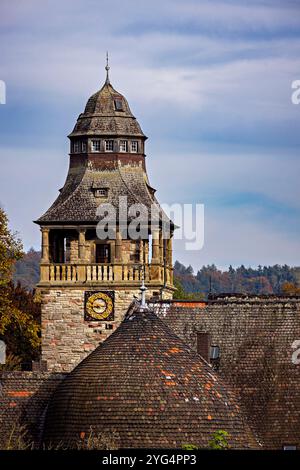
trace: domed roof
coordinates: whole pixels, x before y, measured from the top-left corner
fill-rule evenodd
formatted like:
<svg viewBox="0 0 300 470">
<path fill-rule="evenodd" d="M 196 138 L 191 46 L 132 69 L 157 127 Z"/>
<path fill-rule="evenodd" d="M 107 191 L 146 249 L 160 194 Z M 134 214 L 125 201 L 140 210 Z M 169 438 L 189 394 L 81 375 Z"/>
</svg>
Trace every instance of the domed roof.
<svg viewBox="0 0 300 470">
<path fill-rule="evenodd" d="M 85 108 L 84 113 L 80 114 L 73 130 L 69 137 L 86 135 L 109 136 L 117 136 L 115 135 L 134 137 L 141 137 L 146 138 L 142 131 L 140 126 L 136 119 L 132 114 L 127 101 L 123 95 L 116 91 L 107 79 L 105 83 L 101 89 L 89 98 Z"/>
<path fill-rule="evenodd" d="M 71 447 L 76 446 L 92 429 L 94 434 L 119 435 L 118 446 L 122 448 L 179 448 L 184 444 L 193 444 L 202 448 L 207 447 L 215 431 L 222 430 L 229 432 L 228 443 L 233 448 L 256 448 L 257 443 L 246 423 L 233 393 L 203 359 L 193 351 L 180 339 L 152 312 L 139 308 L 128 314 L 117 330 L 71 372 L 57 388 L 49 404 L 45 420 L 43 441 L 54 445 L 61 443 Z"/>
</svg>

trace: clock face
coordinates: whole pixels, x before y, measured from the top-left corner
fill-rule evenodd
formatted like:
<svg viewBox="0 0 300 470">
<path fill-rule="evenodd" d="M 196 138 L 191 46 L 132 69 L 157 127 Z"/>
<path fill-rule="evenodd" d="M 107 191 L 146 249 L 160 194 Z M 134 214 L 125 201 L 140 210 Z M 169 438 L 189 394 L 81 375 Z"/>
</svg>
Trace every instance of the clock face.
<svg viewBox="0 0 300 470">
<path fill-rule="evenodd" d="M 99 321 L 104 320 L 108 321 L 113 320 L 114 316 L 114 292 L 106 292 L 85 292 L 85 320 L 92 321 Z"/>
</svg>

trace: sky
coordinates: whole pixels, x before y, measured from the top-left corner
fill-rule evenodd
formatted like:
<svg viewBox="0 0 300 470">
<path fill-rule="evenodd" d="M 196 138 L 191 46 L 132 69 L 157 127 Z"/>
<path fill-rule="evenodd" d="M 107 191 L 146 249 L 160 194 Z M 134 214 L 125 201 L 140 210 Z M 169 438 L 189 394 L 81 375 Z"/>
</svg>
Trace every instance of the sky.
<svg viewBox="0 0 300 470">
<path fill-rule="evenodd" d="M 204 246 L 201 250 L 187 251 L 183 242 L 176 239 L 174 246 L 174 259 L 198 269 L 204 264 L 215 264 L 224 269 L 231 264 L 251 266 L 279 264 L 300 265 L 300 131 L 300 106 L 292 103 L 292 82 L 300 79 L 300 1 L 278 0 L 253 1 L 235 0 L 166 0 L 162 1 L 118 0 L 0 0 L 0 79 L 6 83 L 6 104 L 0 104 L 0 203 L 8 213 L 11 228 L 19 233 L 26 249 L 40 246 L 40 228 L 33 223 L 53 202 L 67 175 L 69 143 L 67 138 L 90 95 L 102 87 L 105 77 L 105 53 L 109 50 L 111 82 L 118 91 L 124 94 L 148 139 L 146 145 L 146 162 L 151 185 L 157 189 L 157 197 L 162 203 L 205 204 Z"/>
</svg>

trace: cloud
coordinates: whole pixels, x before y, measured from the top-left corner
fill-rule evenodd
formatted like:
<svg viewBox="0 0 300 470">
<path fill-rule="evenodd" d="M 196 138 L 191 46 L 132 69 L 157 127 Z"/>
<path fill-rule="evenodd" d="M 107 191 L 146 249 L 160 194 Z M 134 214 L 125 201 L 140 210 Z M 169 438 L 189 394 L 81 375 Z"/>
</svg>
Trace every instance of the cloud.
<svg viewBox="0 0 300 470">
<path fill-rule="evenodd" d="M 186 251 L 184 242 L 180 241 L 174 241 L 175 254 L 175 258 L 187 265 L 191 264 L 195 270 L 199 269 L 203 264 L 210 264 L 214 263 L 223 268 L 227 268 L 231 263 L 234 267 L 242 264 L 250 266 L 281 264 L 300 265 L 300 242 L 299 237 L 290 237 L 289 234 L 274 231 L 267 223 L 253 223 L 253 220 L 249 220 L 242 211 L 234 209 L 229 209 L 225 211 L 212 211 L 206 210 L 205 225 L 205 240 L 203 249 L 197 252 L 193 251 Z"/>
<path fill-rule="evenodd" d="M 256 193 L 264 196 L 266 200 L 271 200 L 278 205 L 283 205 L 288 209 L 300 209 L 300 188 L 298 182 L 298 177 L 300 170 L 300 162 L 297 149 L 282 152 L 271 147 L 268 151 L 257 148 L 251 152 L 240 147 L 236 149 L 232 145 L 229 151 L 225 152 L 221 147 L 212 149 L 199 145 L 199 153 L 192 153 L 189 149 L 185 154 L 182 146 L 179 152 L 172 148 L 170 152 L 154 153 L 147 161 L 152 177 L 155 181 L 155 185 L 163 190 L 164 196 L 169 195 L 169 200 L 173 200 L 172 196 L 184 202 L 190 202 L 194 196 L 200 197 L 203 203 L 203 197 L 215 203 L 223 205 L 222 199 L 229 194 Z"/>
<path fill-rule="evenodd" d="M 1 162 L 0 183 L 1 192 L 0 195 L 0 204 L 7 212 L 12 229 L 19 232 L 26 248 L 33 246 L 39 249 L 40 243 L 40 234 L 38 226 L 32 222 L 44 213 L 58 195 L 58 190 L 63 184 L 67 173 L 68 163 L 67 158 L 62 153 L 32 148 L 23 149 L 21 148 L 6 148 L 0 147 Z"/>
<path fill-rule="evenodd" d="M 101 86 L 104 80 L 104 61 L 106 50 L 110 50 L 112 84 L 125 95 L 147 136 L 147 162 L 151 180 L 163 202 L 205 202 L 208 220 L 208 241 L 198 259 L 220 263 L 241 262 L 247 258 L 251 263 L 260 263 L 259 258 L 292 261 L 292 253 L 300 252 L 296 236 L 299 232 L 299 131 L 300 106 L 291 105 L 291 82 L 299 77 L 300 63 L 300 19 L 298 3 L 293 1 L 193 1 L 171 0 L 150 2 L 106 0 L 25 1 L 2 0 L 0 40 L 2 44 L 1 77 L 7 83 L 7 105 L 0 108 L 0 129 L 2 166 L 1 179 L 1 201 L 8 210 L 13 226 L 20 230 L 27 246 L 39 243 L 39 232 L 30 222 L 52 203 L 67 171 L 67 135 L 90 95 Z M 178 245 L 178 256 L 183 262 L 194 259 Z"/>
</svg>

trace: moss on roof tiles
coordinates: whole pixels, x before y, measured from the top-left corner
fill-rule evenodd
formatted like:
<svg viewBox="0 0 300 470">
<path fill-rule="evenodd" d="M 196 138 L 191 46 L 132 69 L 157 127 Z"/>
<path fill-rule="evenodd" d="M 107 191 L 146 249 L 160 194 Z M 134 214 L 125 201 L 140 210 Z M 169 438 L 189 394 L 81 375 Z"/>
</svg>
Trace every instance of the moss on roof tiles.
<svg viewBox="0 0 300 470">
<path fill-rule="evenodd" d="M 178 448 L 187 443 L 206 448 L 215 431 L 224 430 L 229 433 L 228 443 L 233 448 L 255 448 L 259 445 L 245 421 L 235 396 L 232 391 L 200 356 L 194 352 L 180 339 L 152 312 L 138 307 L 127 315 L 117 330 L 92 353 L 76 367 L 58 387 L 53 396 L 47 411 L 43 436 L 44 442 L 55 444 L 62 443 L 75 448 L 82 432 L 87 436 L 92 428 L 94 433 L 119 436 L 118 445 L 123 448 L 163 448 Z"/>
</svg>

